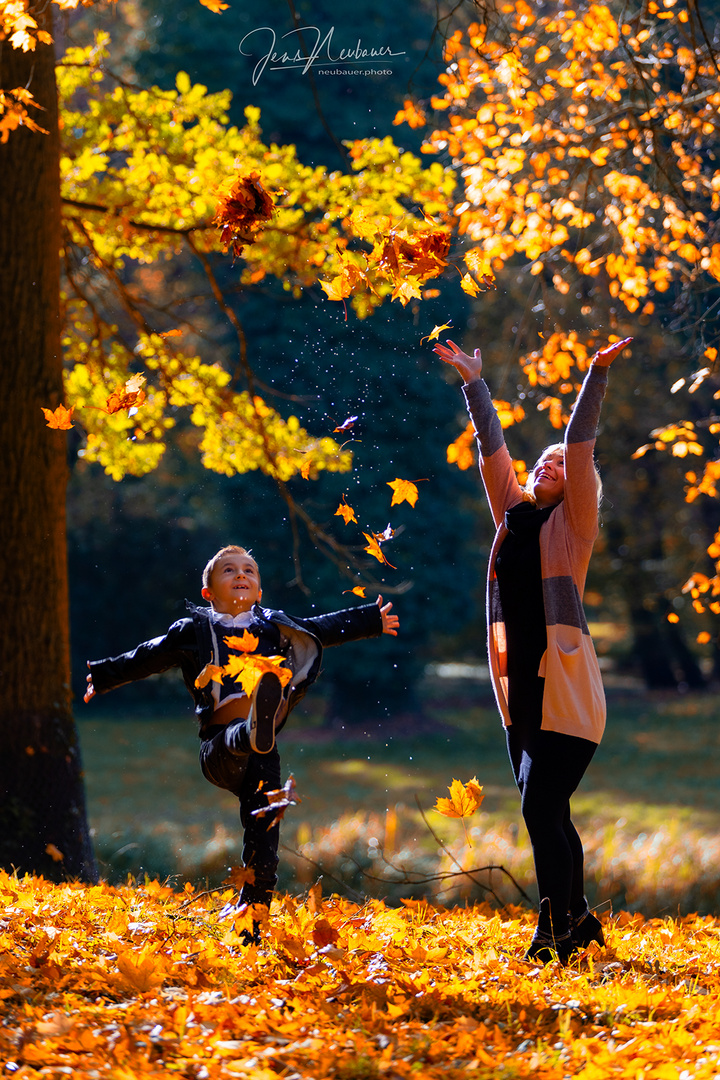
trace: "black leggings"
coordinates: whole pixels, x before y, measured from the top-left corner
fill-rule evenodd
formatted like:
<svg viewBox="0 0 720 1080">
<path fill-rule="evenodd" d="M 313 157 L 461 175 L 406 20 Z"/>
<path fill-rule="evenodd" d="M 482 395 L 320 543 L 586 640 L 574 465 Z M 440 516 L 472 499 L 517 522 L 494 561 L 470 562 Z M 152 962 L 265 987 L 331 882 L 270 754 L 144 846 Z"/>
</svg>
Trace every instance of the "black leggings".
<svg viewBox="0 0 720 1080">
<path fill-rule="evenodd" d="M 508 750 L 516 782 L 521 794 L 521 807 L 532 845 L 541 909 L 539 929 L 561 936 L 569 930 L 568 911 L 579 914 L 584 908 L 584 855 L 581 840 L 571 820 L 569 800 L 581 780 L 596 750 L 596 744 L 584 739 L 556 732 L 539 730 L 538 724 L 514 723 L 506 729 Z"/>
</svg>

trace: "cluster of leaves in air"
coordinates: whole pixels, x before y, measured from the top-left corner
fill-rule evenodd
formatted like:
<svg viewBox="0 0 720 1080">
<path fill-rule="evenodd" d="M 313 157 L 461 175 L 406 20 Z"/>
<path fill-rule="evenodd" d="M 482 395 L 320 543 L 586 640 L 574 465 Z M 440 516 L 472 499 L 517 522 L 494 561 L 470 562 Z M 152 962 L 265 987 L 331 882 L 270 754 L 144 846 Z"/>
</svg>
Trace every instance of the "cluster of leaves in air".
<svg viewBox="0 0 720 1080">
<path fill-rule="evenodd" d="M 367 543 L 364 550 L 382 564 L 394 569 L 382 549 L 382 545 L 393 538 L 394 530 L 390 523 L 382 532 L 363 532 L 363 537 Z M 414 508 L 417 502 L 419 494 L 417 485 L 422 480 L 412 481 L 397 478 L 386 483 L 393 491 L 390 507 L 407 502 Z M 344 494 L 334 516 L 341 516 L 346 526 L 351 523 L 359 524 L 355 510 L 347 501 Z M 357 586 L 351 591 L 361 596 L 365 596 L 365 590 L 363 586 Z"/>
<path fill-rule="evenodd" d="M 266 656 L 256 653 L 260 639 L 245 629 L 242 635 L 231 636 L 226 639 L 228 647 L 234 654 L 230 656 L 227 664 L 223 666 L 207 663 L 195 680 L 196 687 L 203 688 L 211 681 L 222 683 L 224 678 L 233 679 L 238 683 L 244 694 L 250 697 L 264 674 L 271 671 L 280 681 L 282 687 L 286 686 L 292 677 L 292 670 L 284 666 L 286 659 L 283 655 Z"/>
<path fill-rule="evenodd" d="M 590 952 L 568 968 L 539 968 L 522 960 L 532 932 L 530 913 L 518 908 L 471 907 L 447 909 L 409 900 L 395 910 L 376 900 L 360 905 L 312 890 L 305 903 L 286 895 L 275 899 L 259 945 L 243 945 L 242 917 L 221 919 L 219 912 L 235 893 L 229 888 L 212 896 L 148 881 L 138 887 L 60 885 L 2 874 L 1 968 L 3 1009 L 0 1049 L 7 1073 L 25 1079 L 43 1072 L 84 1077 L 106 1074 L 125 1080 L 176 1074 L 211 1080 L 239 1077 L 268 1080 L 283 1076 L 426 1078 L 508 1075 L 556 1080 L 568 1075 L 587 1080 L 610 1076 L 711 1076 L 716 1065 L 716 1023 L 711 1003 L 716 994 L 720 927 L 714 917 L 651 919 L 625 914 L 605 920 L 606 951 Z"/>
</svg>

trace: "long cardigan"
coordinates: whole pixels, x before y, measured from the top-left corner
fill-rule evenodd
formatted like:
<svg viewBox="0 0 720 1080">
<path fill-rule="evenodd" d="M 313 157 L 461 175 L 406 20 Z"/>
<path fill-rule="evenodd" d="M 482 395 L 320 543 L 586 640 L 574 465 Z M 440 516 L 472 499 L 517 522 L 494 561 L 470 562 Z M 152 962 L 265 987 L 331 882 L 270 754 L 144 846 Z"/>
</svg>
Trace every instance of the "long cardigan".
<svg viewBox="0 0 720 1080">
<path fill-rule="evenodd" d="M 564 444 L 565 477 L 564 498 L 540 529 L 541 567 L 548 647 L 542 658 L 538 674 L 545 678 L 541 729 L 571 735 L 599 743 L 605 727 L 606 706 L 600 671 L 582 604 L 587 569 L 598 530 L 598 507 L 593 452 L 601 404 L 607 383 L 607 368 L 592 365 L 585 379 L 566 430 Z M 492 684 L 504 724 L 509 725 L 506 635 L 495 568 L 497 554 L 507 532 L 504 522 L 505 511 L 523 498 L 488 387 L 481 378 L 464 386 L 468 410 L 473 421 L 480 452 L 480 470 L 497 530 L 490 555 L 487 585 L 488 652 Z"/>
</svg>

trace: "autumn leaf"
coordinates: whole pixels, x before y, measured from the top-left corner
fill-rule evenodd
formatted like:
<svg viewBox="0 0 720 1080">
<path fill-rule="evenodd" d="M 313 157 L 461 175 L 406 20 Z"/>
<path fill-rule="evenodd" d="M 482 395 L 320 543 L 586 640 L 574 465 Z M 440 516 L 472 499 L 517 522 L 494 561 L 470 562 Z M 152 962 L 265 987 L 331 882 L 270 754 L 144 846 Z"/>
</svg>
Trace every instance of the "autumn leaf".
<svg viewBox="0 0 720 1080">
<path fill-rule="evenodd" d="M 54 411 L 41 407 L 49 428 L 59 430 L 69 430 L 73 428 L 72 419 L 74 407 L 67 409 L 61 403 Z"/>
<path fill-rule="evenodd" d="M 177 337 L 183 335 L 184 331 L 179 328 L 175 328 L 170 330 L 163 332 L 159 334 L 160 337 L 165 339 Z"/>
<path fill-rule="evenodd" d="M 461 288 L 465 293 L 471 296 L 475 296 L 481 291 L 480 287 L 469 272 L 463 275 L 460 282 Z"/>
<path fill-rule="evenodd" d="M 64 854 L 58 849 L 56 845 L 52 843 L 48 843 L 46 846 L 45 851 L 51 858 L 54 862 L 60 862 L 64 860 Z"/>
<path fill-rule="evenodd" d="M 219 0 L 200 0 L 201 4 L 214 13 L 220 13 L 229 8 L 230 5 Z"/>
<path fill-rule="evenodd" d="M 349 417 L 339 425 L 333 429 L 333 433 L 343 433 L 351 430 L 359 418 L 357 415 Z"/>
<path fill-rule="evenodd" d="M 230 656 L 228 663 L 221 669 L 223 674 L 238 681 L 243 691 L 248 697 L 252 695 L 259 681 L 265 673 L 272 672 L 277 675 L 284 688 L 292 678 L 292 671 L 284 665 L 287 659 L 282 656 L 271 656 L 267 657 L 248 653 Z"/>
<path fill-rule="evenodd" d="M 253 171 L 246 176 L 241 176 L 234 181 L 229 191 L 220 197 L 213 222 L 221 229 L 221 243 L 226 251 L 231 247 L 235 256 L 240 256 L 246 245 L 253 243 L 259 230 L 271 221 L 275 208 L 273 197 L 263 185 L 258 171 Z"/>
<path fill-rule="evenodd" d="M 449 788 L 450 798 L 438 797 L 434 809 L 444 816 L 452 818 L 462 818 L 472 815 L 478 808 L 483 801 L 482 786 L 478 783 L 477 778 L 475 776 L 465 784 L 454 778 Z"/>
<path fill-rule="evenodd" d="M 121 978 L 121 982 L 142 993 L 157 988 L 164 982 L 166 975 L 162 963 L 162 958 L 155 947 L 149 944 L 138 951 L 127 949 L 119 953 L 116 962 Z"/>
<path fill-rule="evenodd" d="M 205 665 L 196 678 L 194 684 L 196 688 L 203 689 L 211 681 L 222 683 L 223 667 L 209 663 Z"/>
<path fill-rule="evenodd" d="M 391 502 L 391 506 L 407 501 L 414 508 L 418 498 L 418 494 L 417 483 L 426 482 L 422 480 L 412 482 L 396 478 L 394 481 L 386 483 L 393 489 L 393 494 Z"/>
<path fill-rule="evenodd" d="M 105 411 L 111 415 L 122 410 L 140 406 L 145 399 L 145 392 L 141 389 L 146 380 L 145 376 L 141 374 L 136 374 L 127 379 L 125 383 L 115 389 L 106 400 Z"/>
<path fill-rule="evenodd" d="M 351 593 L 364 598 L 366 595 L 366 587 L 360 586 L 356 586 L 349 590 L 344 590 L 342 594 L 344 595 L 348 593 Z"/>
<path fill-rule="evenodd" d="M 343 494 L 342 501 L 335 512 L 334 516 L 341 516 L 343 519 L 346 525 L 352 522 L 357 523 L 357 520 L 354 509 L 345 501 L 345 497 Z"/>
<path fill-rule="evenodd" d="M 251 811 L 251 815 L 262 818 L 272 813 L 273 819 L 267 828 L 272 828 L 283 818 L 287 808 L 302 801 L 297 794 L 294 776 L 290 774 L 285 784 L 282 788 L 265 792 L 269 805 Z"/>
<path fill-rule="evenodd" d="M 364 537 L 368 542 L 364 550 L 382 563 L 389 566 L 394 569 L 397 568 L 392 565 L 382 551 L 380 545 L 385 540 L 391 538 L 383 534 L 378 534 L 374 533 L 370 534 L 363 532 Z"/>
<path fill-rule="evenodd" d="M 447 329 L 452 329 L 451 324 L 444 324 L 442 325 L 436 325 L 433 329 L 430 334 L 420 339 L 420 345 L 427 341 L 437 340 L 441 332 Z"/>
<path fill-rule="evenodd" d="M 252 885 L 255 881 L 255 870 L 251 867 L 239 866 L 230 867 L 228 875 L 223 880 L 223 884 L 231 885 L 239 891 L 246 883 Z"/>
<path fill-rule="evenodd" d="M 229 649 L 236 650 L 247 653 L 252 653 L 257 649 L 259 642 L 259 637 L 250 633 L 246 628 L 241 635 L 228 636 L 225 640 Z"/>
</svg>

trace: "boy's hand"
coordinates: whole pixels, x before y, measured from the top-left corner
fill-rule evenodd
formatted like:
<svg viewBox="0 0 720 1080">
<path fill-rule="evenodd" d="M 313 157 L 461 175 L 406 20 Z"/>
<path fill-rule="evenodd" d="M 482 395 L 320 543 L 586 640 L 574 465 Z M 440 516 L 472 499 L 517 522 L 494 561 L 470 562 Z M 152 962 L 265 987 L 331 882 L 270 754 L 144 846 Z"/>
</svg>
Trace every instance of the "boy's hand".
<svg viewBox="0 0 720 1080">
<path fill-rule="evenodd" d="M 482 357 L 479 349 L 475 349 L 472 357 L 461 350 L 452 340 L 448 339 L 447 345 L 437 343 L 433 350 L 443 361 L 455 367 L 464 379 L 465 383 L 469 383 L 481 377 L 482 369 Z"/>
<path fill-rule="evenodd" d="M 88 674 L 86 678 L 87 684 L 86 692 L 84 695 L 83 700 L 87 703 L 94 697 L 96 692 L 93 683 L 92 678 L 92 674 Z M 89 660 L 88 662 L 88 668 L 89 666 Z"/>
<path fill-rule="evenodd" d="M 378 595 L 376 602 L 380 609 L 382 620 L 383 633 L 397 636 L 397 631 L 399 627 L 399 618 L 395 615 L 390 614 L 393 604 L 389 602 L 383 606 L 382 603 L 382 596 Z"/>
</svg>

